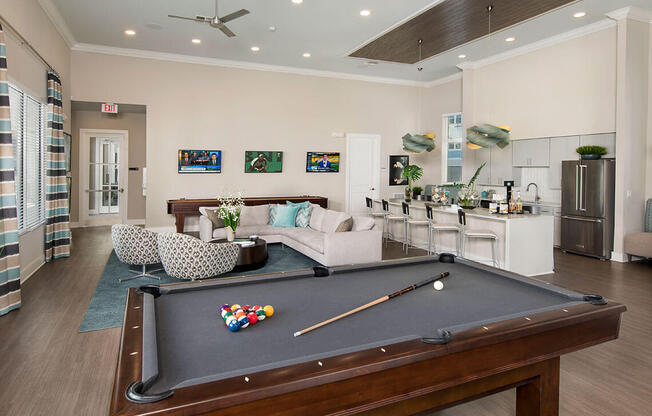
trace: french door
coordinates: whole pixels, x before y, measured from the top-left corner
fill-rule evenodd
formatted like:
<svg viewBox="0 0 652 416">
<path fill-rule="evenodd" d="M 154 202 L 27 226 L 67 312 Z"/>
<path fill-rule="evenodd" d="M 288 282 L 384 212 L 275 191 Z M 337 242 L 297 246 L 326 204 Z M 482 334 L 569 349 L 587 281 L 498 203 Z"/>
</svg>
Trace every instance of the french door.
<svg viewBox="0 0 652 416">
<path fill-rule="evenodd" d="M 127 191 L 128 151 L 128 132 L 120 130 L 100 130 L 80 129 L 80 145 L 81 189 L 79 197 L 80 203 L 80 221 L 83 226 L 107 225 L 126 222 L 127 216 Z"/>
</svg>

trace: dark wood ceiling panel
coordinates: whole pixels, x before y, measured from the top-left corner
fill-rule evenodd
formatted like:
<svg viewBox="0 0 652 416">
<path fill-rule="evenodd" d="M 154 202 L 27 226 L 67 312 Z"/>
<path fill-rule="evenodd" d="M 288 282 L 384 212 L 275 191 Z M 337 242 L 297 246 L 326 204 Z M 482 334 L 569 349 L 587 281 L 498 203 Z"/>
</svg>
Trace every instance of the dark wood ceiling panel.
<svg viewBox="0 0 652 416">
<path fill-rule="evenodd" d="M 491 16 L 491 29 L 492 33 L 578 0 L 445 0 L 350 54 L 353 57 L 412 64 L 418 61 L 418 39 L 423 39 L 422 52 L 422 60 L 487 35 L 489 27 L 489 15 L 486 8 L 491 3 L 494 7 Z"/>
</svg>

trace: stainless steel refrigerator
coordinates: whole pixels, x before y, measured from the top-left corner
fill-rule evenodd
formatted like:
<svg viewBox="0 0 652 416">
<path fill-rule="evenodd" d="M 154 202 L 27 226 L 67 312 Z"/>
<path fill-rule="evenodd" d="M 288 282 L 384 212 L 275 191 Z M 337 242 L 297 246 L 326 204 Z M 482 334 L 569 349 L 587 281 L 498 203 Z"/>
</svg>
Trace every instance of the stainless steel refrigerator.
<svg viewBox="0 0 652 416">
<path fill-rule="evenodd" d="M 561 250 L 596 257 L 603 259 L 609 259 L 613 249 L 615 166 L 615 159 L 600 159 L 596 160 L 562 161 L 561 230 Z"/>
</svg>

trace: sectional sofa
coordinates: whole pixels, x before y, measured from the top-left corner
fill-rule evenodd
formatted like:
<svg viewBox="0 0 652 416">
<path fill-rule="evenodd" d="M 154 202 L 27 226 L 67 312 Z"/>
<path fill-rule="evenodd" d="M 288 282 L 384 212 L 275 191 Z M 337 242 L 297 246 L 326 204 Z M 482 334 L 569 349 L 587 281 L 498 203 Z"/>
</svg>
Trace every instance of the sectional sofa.
<svg viewBox="0 0 652 416">
<path fill-rule="evenodd" d="M 282 243 L 326 266 L 373 262 L 382 260 L 382 230 L 375 226 L 374 219 L 366 216 L 352 216 L 346 213 L 325 209 L 313 203 L 308 227 L 277 227 L 270 224 L 270 205 L 266 205 L 248 206 L 243 207 L 240 218 L 240 223 L 236 230 L 236 237 L 247 237 L 251 235 L 257 235 L 265 239 L 269 243 Z M 210 220 L 208 215 L 207 210 L 215 210 L 215 207 L 200 207 L 200 238 L 204 241 L 226 238 L 226 229 Z M 354 220 L 350 231 L 336 232 L 339 225 L 350 219 Z"/>
</svg>

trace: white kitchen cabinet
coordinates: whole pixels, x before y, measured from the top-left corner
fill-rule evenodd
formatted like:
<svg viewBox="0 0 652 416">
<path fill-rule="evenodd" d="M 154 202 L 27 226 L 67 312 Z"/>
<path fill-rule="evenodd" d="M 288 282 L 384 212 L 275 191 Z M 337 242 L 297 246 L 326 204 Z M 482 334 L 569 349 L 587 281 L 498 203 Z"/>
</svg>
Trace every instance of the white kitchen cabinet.
<svg viewBox="0 0 652 416">
<path fill-rule="evenodd" d="M 513 147 L 512 162 L 514 167 L 549 167 L 549 148 L 550 142 L 548 138 L 539 139 L 517 140 L 512 142 Z"/>
<path fill-rule="evenodd" d="M 513 145 L 510 143 L 509 145 L 502 149 L 497 146 L 491 147 L 491 161 L 490 184 L 498 186 L 503 186 L 504 181 L 515 179 L 514 176 L 512 164 L 512 151 Z"/>
<path fill-rule="evenodd" d="M 615 158 L 615 150 L 616 142 L 615 133 L 606 133 L 604 134 L 596 134 L 580 136 L 580 146 L 594 145 L 599 146 L 605 147 L 607 150 L 607 154 L 602 157 L 607 158 Z"/>
<path fill-rule="evenodd" d="M 561 181 L 562 161 L 567 160 L 577 160 L 579 156 L 576 152 L 576 148 L 579 146 L 580 140 L 580 136 L 569 136 L 565 137 L 554 137 L 550 139 L 550 148 L 549 163 L 550 169 L 548 173 L 548 187 L 551 189 L 561 189 Z"/>
</svg>

